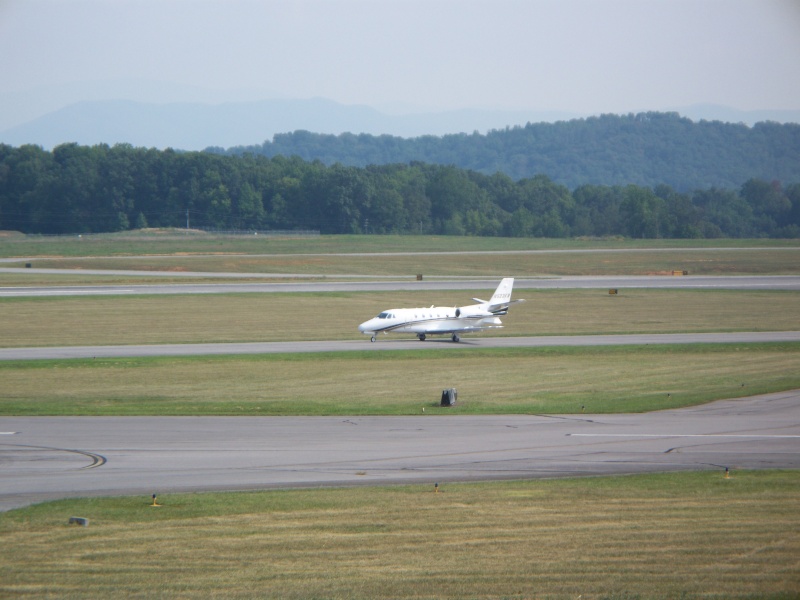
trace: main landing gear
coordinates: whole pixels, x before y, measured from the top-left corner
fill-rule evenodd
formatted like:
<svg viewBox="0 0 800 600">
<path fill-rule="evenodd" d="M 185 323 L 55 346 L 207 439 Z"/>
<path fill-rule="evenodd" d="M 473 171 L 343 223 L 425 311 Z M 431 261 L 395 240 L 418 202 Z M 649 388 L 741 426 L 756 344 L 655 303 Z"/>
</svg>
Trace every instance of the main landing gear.
<svg viewBox="0 0 800 600">
<path fill-rule="evenodd" d="M 455 343 L 460 342 L 460 338 L 457 333 L 452 333 L 451 340 Z M 426 335 L 427 334 L 423 333 L 416 334 L 419 341 L 426 341 Z M 375 343 L 377 338 L 376 334 L 372 334 L 370 338 L 371 342 Z"/>
<path fill-rule="evenodd" d="M 456 343 L 460 342 L 460 338 L 457 334 L 453 333 L 451 337 L 452 341 Z M 420 334 L 417 334 L 417 338 L 421 341 L 425 341 L 426 339 L 426 334 L 422 333 L 418 333 Z"/>
</svg>

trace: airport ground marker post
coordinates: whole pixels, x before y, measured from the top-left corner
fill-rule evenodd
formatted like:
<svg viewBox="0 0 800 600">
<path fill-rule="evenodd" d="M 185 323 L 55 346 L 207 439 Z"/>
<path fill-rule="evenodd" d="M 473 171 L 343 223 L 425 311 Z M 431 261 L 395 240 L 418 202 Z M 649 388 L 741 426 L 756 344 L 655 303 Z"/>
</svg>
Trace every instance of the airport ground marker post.
<svg viewBox="0 0 800 600">
<path fill-rule="evenodd" d="M 456 388 L 447 388 L 442 391 L 440 406 L 450 407 L 455 405 L 457 401 L 457 392 Z"/>
</svg>

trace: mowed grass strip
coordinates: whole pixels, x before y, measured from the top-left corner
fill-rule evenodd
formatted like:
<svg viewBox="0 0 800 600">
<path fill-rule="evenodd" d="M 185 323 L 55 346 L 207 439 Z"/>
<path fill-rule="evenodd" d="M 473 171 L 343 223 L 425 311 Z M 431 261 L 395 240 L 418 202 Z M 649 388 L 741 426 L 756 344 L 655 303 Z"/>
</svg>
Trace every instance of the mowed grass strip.
<svg viewBox="0 0 800 600">
<path fill-rule="evenodd" d="M 537 250 L 583 250 L 638 249 L 737 248 L 742 249 L 800 247 L 798 239 L 628 239 L 621 237 L 593 238 L 517 238 L 427 235 L 421 236 L 405 235 L 228 235 L 181 229 L 147 229 L 117 233 L 64 236 L 29 236 L 13 232 L 0 232 L 0 257 L 97 257 L 120 256 L 220 254 L 316 254 L 414 252 L 471 252 Z"/>
<path fill-rule="evenodd" d="M 357 332 L 358 324 L 389 308 L 438 305 L 453 306 L 473 303 L 472 297 L 489 297 L 490 289 L 415 292 L 287 294 L 262 294 L 25 298 L 0 298 L 0 346 L 7 347 L 321 340 L 369 339 Z M 513 336 L 743 331 L 780 331 L 797 329 L 800 318 L 800 294 L 792 291 L 678 290 L 623 289 L 616 295 L 609 295 L 607 290 L 530 290 L 514 288 L 514 298 L 524 298 L 527 302 L 514 305 L 503 321 L 505 328 L 481 335 Z"/>
<path fill-rule="evenodd" d="M 619 238 L 577 240 L 565 239 L 479 237 L 470 236 L 354 235 L 228 235 L 181 229 L 148 229 L 135 231 L 79 236 L 29 236 L 13 232 L 0 232 L 0 257 L 94 257 L 162 255 L 233 254 L 305 254 L 472 251 L 502 251 L 536 249 L 582 248 L 651 247 L 716 247 L 721 245 L 732 247 L 781 247 L 797 245 L 794 240 L 780 240 L 760 239 L 692 240 L 690 245 L 686 246 L 687 240 L 626 240 Z"/>
<path fill-rule="evenodd" d="M 485 276 L 512 275 L 518 277 L 530 277 L 560 275 L 670 275 L 676 270 L 695 275 L 792 275 L 800 273 L 800 247 L 790 247 L 741 249 L 731 248 L 694 248 L 685 250 L 678 248 L 624 249 L 593 249 L 582 251 L 539 251 L 532 253 L 507 252 L 426 253 L 422 251 L 394 254 L 278 254 L 266 256 L 248 255 L 192 255 L 179 254 L 166 256 L 43 258 L 23 261 L 32 265 L 32 276 L 37 268 L 118 270 L 220 272 L 313 275 L 325 276 L 358 275 L 413 277 L 417 274 L 428 276 Z M 23 267 L 22 261 L 7 266 Z"/>
<path fill-rule="evenodd" d="M 7 597 L 105 598 L 109 597 L 232 598 L 741 598 L 796 598 L 800 585 L 800 510 L 800 478 L 796 471 L 734 472 L 729 480 L 719 471 L 570 480 L 458 484 L 415 486 L 159 496 L 160 507 L 150 507 L 150 497 L 63 500 L 0 514 L 0 596 Z M 68 526 L 67 519 L 75 514 L 89 519 L 89 527 Z"/>
<path fill-rule="evenodd" d="M 427 414 L 578 413 L 639 412 L 697 404 L 713 400 L 800 388 L 800 343 L 757 344 L 488 349 L 463 348 L 442 350 L 201 357 L 0 362 L 0 415 L 367 415 Z M 442 389 L 452 387 L 459 391 L 459 405 L 450 409 L 438 406 Z"/>
</svg>

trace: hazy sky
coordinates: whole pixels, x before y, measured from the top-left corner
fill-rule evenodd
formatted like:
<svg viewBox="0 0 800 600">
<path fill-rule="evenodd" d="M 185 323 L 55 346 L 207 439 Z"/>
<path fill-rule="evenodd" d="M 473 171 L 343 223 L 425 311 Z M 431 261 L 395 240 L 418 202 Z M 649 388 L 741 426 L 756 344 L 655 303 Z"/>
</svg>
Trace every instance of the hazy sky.
<svg viewBox="0 0 800 600">
<path fill-rule="evenodd" d="M 366 104 L 378 107 L 406 104 L 445 109 L 467 107 L 545 109 L 589 113 L 658 110 L 701 103 L 722 104 L 745 110 L 800 108 L 800 0 L 4 0 L 0 0 L 0 93 L 25 92 L 42 86 L 127 80 L 154 81 L 220 91 L 235 99 L 237 90 L 257 89 L 262 97 L 323 97 L 347 104 Z"/>
</svg>

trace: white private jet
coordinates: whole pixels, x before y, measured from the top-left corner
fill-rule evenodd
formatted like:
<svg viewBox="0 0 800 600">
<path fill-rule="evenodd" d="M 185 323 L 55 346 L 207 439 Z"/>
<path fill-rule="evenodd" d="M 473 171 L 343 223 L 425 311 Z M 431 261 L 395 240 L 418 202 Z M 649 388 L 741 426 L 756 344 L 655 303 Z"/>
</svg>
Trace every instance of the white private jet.
<svg viewBox="0 0 800 600">
<path fill-rule="evenodd" d="M 511 300 L 514 278 L 504 278 L 489 301 L 473 298 L 478 304 L 461 307 L 400 308 L 383 311 L 375 317 L 359 325 L 359 331 L 371 336 L 371 341 L 375 343 L 377 334 L 390 332 L 415 334 L 423 342 L 428 334 L 435 335 L 450 334 L 453 342 L 460 342 L 459 334 L 503 327 L 499 317 L 507 314 L 509 305 L 523 300 Z"/>
</svg>

